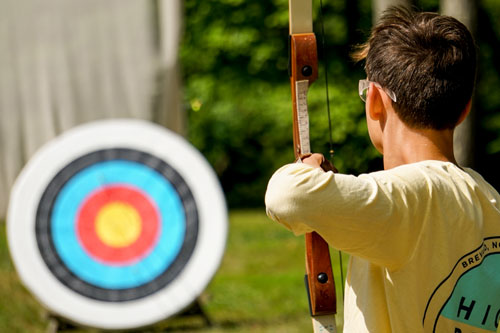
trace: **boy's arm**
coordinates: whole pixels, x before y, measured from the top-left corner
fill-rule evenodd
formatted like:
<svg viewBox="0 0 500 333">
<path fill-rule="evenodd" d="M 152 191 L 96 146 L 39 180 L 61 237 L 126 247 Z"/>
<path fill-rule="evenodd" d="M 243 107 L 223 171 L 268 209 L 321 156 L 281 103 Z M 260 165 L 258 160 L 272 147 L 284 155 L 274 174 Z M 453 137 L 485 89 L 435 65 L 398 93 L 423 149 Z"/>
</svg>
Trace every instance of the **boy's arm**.
<svg viewBox="0 0 500 333">
<path fill-rule="evenodd" d="M 278 170 L 270 180 L 266 194 L 266 206 L 268 215 L 298 235 L 308 232 L 316 231 L 334 247 L 349 253 L 366 258 L 381 265 L 390 267 L 401 264 L 408 256 L 414 244 L 414 234 L 419 230 L 408 230 L 414 227 L 404 223 L 408 218 L 408 209 L 404 209 L 405 204 L 401 197 L 399 190 L 390 180 L 380 179 L 368 175 L 357 177 L 329 172 L 325 172 L 318 168 L 321 158 L 315 154 L 299 163 L 287 165 Z"/>
</svg>

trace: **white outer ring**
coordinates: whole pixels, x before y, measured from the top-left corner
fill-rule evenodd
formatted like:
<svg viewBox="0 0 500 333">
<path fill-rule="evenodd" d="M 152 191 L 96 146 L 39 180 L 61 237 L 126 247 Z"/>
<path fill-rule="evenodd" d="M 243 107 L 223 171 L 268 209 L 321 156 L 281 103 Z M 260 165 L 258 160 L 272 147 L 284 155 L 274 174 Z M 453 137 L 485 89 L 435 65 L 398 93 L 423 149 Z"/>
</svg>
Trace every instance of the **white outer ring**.
<svg viewBox="0 0 500 333">
<path fill-rule="evenodd" d="M 85 326 L 106 329 L 122 329 L 142 327 L 165 319 L 184 309 L 200 295 L 215 273 L 223 257 L 227 234 L 227 210 L 223 193 L 217 178 L 211 167 L 200 153 L 183 138 L 157 125 L 141 120 L 120 119 L 99 121 L 76 127 L 44 145 L 33 157 L 23 169 L 12 189 L 7 219 L 7 234 L 11 255 L 19 276 L 25 285 L 47 309 L 69 320 Z M 94 300 L 81 295 L 63 285 L 49 270 L 39 252 L 35 234 L 35 216 L 42 194 L 53 177 L 66 165 L 85 154 L 98 150 L 121 147 L 135 149 L 149 153 L 167 162 L 181 175 L 191 190 L 197 205 L 199 217 L 198 238 L 193 252 L 188 262 L 176 278 L 158 292 L 137 300 L 113 303 Z"/>
</svg>

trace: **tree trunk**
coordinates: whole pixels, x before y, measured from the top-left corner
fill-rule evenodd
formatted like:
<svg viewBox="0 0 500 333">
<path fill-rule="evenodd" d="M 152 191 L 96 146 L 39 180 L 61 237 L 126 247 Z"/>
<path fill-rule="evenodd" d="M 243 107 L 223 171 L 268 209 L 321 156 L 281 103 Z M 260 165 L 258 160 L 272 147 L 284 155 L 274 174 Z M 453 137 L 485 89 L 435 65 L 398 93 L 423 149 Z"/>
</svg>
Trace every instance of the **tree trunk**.
<svg viewBox="0 0 500 333">
<path fill-rule="evenodd" d="M 372 0 L 372 14 L 374 25 L 377 21 L 380 16 L 384 10 L 391 6 L 402 5 L 406 6 L 410 6 L 412 1 L 408 0 Z"/>
<path fill-rule="evenodd" d="M 157 82 L 157 104 L 154 109 L 153 120 L 158 123 L 182 135 L 186 135 L 186 121 L 182 106 L 182 96 L 178 58 L 182 28 L 182 1 L 178 0 L 157 0 L 158 23 L 158 39 L 160 59 Z"/>
<path fill-rule="evenodd" d="M 474 167 L 475 157 L 474 151 L 475 143 L 475 133 L 477 116 L 473 106 L 469 115 L 463 123 L 458 126 L 454 134 L 455 150 L 455 156 L 459 164 L 468 167 Z M 472 0 L 441 0 L 440 5 L 442 14 L 453 16 L 467 26 L 474 36 L 475 33 L 477 13 L 476 1 Z"/>
</svg>

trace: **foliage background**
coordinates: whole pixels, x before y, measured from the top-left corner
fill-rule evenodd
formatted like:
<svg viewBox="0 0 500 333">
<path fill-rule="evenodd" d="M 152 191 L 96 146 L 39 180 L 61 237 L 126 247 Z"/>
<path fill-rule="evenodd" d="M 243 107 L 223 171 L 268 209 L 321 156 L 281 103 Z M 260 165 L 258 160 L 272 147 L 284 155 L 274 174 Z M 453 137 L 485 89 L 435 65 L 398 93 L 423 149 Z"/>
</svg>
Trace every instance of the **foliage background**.
<svg viewBox="0 0 500 333">
<path fill-rule="evenodd" d="M 185 5 L 185 31 L 180 56 L 183 70 L 184 104 L 188 117 L 188 138 L 207 157 L 219 176 L 230 207 L 243 207 L 262 206 L 267 181 L 274 170 L 293 159 L 291 127 L 291 102 L 287 69 L 288 61 L 288 0 L 186 0 Z M 357 96 L 357 81 L 365 76 L 362 64 L 354 64 L 348 56 L 355 45 L 364 42 L 372 25 L 371 0 L 323 0 L 323 19 L 320 18 L 319 1 L 314 1 L 314 23 L 319 45 L 320 67 L 320 79 L 313 85 L 309 94 L 309 103 L 312 150 L 328 155 L 328 121 L 326 109 L 325 74 L 328 76 L 335 156 L 335 163 L 341 172 L 357 174 L 382 169 L 381 157 L 371 146 L 366 130 L 363 104 Z M 479 1 L 477 38 L 480 54 L 476 104 L 478 119 L 476 157 L 477 161 L 475 168 L 499 189 L 500 181 L 495 167 L 500 161 L 500 115 L 497 111 L 500 106 L 500 45 L 499 41 L 500 21 L 500 3 L 493 0 Z M 415 6 L 423 10 L 439 11 L 439 0 L 414 1 Z M 320 46 L 323 37 L 326 47 Z M 325 33 L 321 34 L 323 20 Z M 326 74 L 324 63 L 329 66 Z"/>
<path fill-rule="evenodd" d="M 230 207 L 262 207 L 266 183 L 275 169 L 293 159 L 291 127 L 291 105 L 287 70 L 288 0 L 185 0 L 185 31 L 180 55 L 183 69 L 184 103 L 189 122 L 188 138 L 205 155 L 220 177 Z M 303 332 L 310 328 L 309 319 L 303 314 L 308 312 L 300 275 L 303 271 L 303 241 L 267 219 L 261 209 L 257 211 L 232 210 L 230 218 L 231 231 L 227 249 L 221 269 L 200 299 L 216 324 L 210 332 Z M 328 74 L 336 166 L 343 172 L 357 174 L 382 168 L 380 155 L 372 148 L 366 132 L 363 104 L 357 96 L 357 81 L 364 77 L 363 64 L 355 64 L 348 58 L 353 46 L 364 41 L 372 24 L 371 0 L 323 0 L 325 35 L 317 34 L 319 41 L 324 36 L 326 48 L 320 48 L 320 79 L 313 86 L 309 96 L 313 150 L 328 154 L 328 124 L 325 99 L 324 78 Z M 500 157 L 500 53 L 500 3 L 495 0 L 478 0 L 477 41 L 480 52 L 478 80 L 475 103 L 478 119 L 476 156 L 477 168 L 495 187 L 500 188 L 500 178 L 497 174 Z M 4 224 L 0 223 L 0 299 L 0 332 L 44 332 L 47 320 L 40 316 L 41 307 L 21 285 L 8 256 Z M 439 9 L 438 0 L 421 0 L 414 3 L 420 9 L 435 11 Z M 190 331 L 183 321 L 178 327 L 155 326 L 151 331 Z M 315 0 L 315 31 L 320 32 L 319 1 Z M 195 326 L 191 331 L 206 331 Z M 324 62 L 329 64 L 325 74 Z"/>
</svg>

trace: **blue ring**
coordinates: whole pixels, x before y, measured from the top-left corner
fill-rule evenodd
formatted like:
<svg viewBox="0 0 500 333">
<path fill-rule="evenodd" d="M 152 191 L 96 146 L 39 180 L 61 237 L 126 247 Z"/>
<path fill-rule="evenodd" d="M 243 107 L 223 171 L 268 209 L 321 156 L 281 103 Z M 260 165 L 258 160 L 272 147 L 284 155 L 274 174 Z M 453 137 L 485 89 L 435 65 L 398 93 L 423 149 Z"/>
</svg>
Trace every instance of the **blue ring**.
<svg viewBox="0 0 500 333">
<path fill-rule="evenodd" d="M 156 278 L 166 270 L 178 255 L 183 244 L 186 230 L 184 209 L 178 194 L 171 184 L 161 175 L 156 171 L 140 163 L 120 160 L 115 160 L 96 163 L 73 176 L 62 188 L 56 199 L 53 212 L 51 232 L 55 248 L 61 259 L 71 272 L 83 280 L 99 287 L 111 289 L 118 289 L 131 288 L 142 285 Z M 76 229 L 76 220 L 79 209 L 89 195 L 101 187 L 111 185 L 124 185 L 136 188 L 148 194 L 159 209 L 161 232 L 156 245 L 146 257 L 134 263 L 117 266 L 99 262 L 87 253 L 78 240 Z"/>
</svg>

